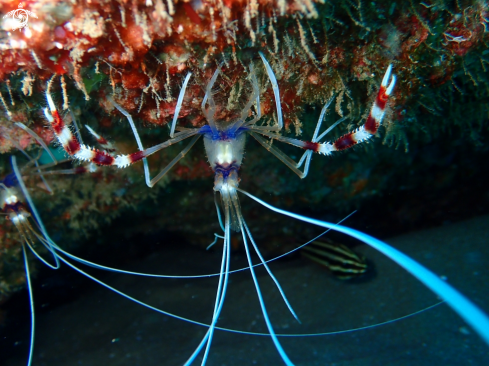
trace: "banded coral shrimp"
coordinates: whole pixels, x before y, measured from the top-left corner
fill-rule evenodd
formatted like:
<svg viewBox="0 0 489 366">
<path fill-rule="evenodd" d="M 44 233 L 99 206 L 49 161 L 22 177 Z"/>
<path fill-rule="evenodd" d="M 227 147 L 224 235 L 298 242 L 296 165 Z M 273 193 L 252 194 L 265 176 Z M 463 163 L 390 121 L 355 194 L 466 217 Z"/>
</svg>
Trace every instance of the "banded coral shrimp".
<svg viewBox="0 0 489 366">
<path fill-rule="evenodd" d="M 239 118 L 225 127 L 213 119 L 217 107 L 212 94 L 212 88 L 220 72 L 218 68 L 207 85 L 202 103 L 202 110 L 208 124 L 200 128 L 177 128 L 176 124 L 185 93 L 191 74 L 186 76 L 180 95 L 170 131 L 170 139 L 148 149 L 144 149 L 130 114 L 114 102 L 115 106 L 126 116 L 133 130 L 140 151 L 132 154 L 115 156 L 81 144 L 65 125 L 49 92 L 46 95 L 49 107 L 45 109 L 45 114 L 60 142 L 72 158 L 107 166 L 115 165 L 120 168 L 125 168 L 138 161 L 143 160 L 147 186 L 152 187 L 179 161 L 184 157 L 201 136 L 204 136 L 205 149 L 215 175 L 214 191 L 220 193 L 222 209 L 216 202 L 219 220 L 224 234 L 223 252 L 218 286 L 211 323 L 203 338 L 186 364 L 192 363 L 205 346 L 202 362 L 206 362 L 215 328 L 219 329 L 216 324 L 223 307 L 229 272 L 231 229 L 241 232 L 248 262 L 263 316 L 270 336 L 276 349 L 286 364 L 292 364 L 284 350 L 271 324 L 254 270 L 247 242 L 251 242 L 261 262 L 274 282 L 290 311 L 294 314 L 278 282 L 272 274 L 258 250 L 250 231 L 241 213 L 237 192 L 241 192 L 261 205 L 277 213 L 305 222 L 344 233 L 372 246 L 402 266 L 434 292 L 444 299 L 486 340 L 488 339 L 487 329 L 488 319 L 478 308 L 431 272 L 400 252 L 380 241 L 355 230 L 289 212 L 270 205 L 238 187 L 239 180 L 238 173 L 242 160 L 246 133 L 250 134 L 262 145 L 302 178 L 306 177 L 313 152 L 320 152 L 326 154 L 347 149 L 374 136 L 382 121 L 389 96 L 392 92 L 395 84 L 395 78 L 391 75 L 393 66 L 389 66 L 383 79 L 378 95 L 364 125 L 331 143 L 319 143 L 326 133 L 319 135 L 322 120 L 321 116 L 311 142 L 283 137 L 279 133 L 283 126 L 278 85 L 273 71 L 264 56 L 260 54 L 268 76 L 273 86 L 277 110 L 278 124 L 270 126 L 258 126 L 257 122 L 261 119 L 260 102 L 260 89 L 255 75 L 254 66 L 250 65 L 250 76 L 252 87 L 252 92 Z M 192 137 L 190 142 L 155 178 L 151 179 L 146 157 L 158 151 Z M 261 136 L 296 146 L 306 150 L 299 163 L 295 162 Z M 249 113 L 256 102 L 255 114 L 249 118 Z M 224 212 L 224 221 L 220 214 L 221 208 Z M 298 170 L 304 164 L 304 171 Z"/>
<path fill-rule="evenodd" d="M 38 214 L 27 191 L 21 176 L 20 170 L 17 165 L 16 157 L 12 155 L 11 160 L 13 172 L 5 177 L 0 181 L 2 210 L 1 214 L 11 221 L 20 236 L 20 240 L 24 262 L 26 284 L 29 296 L 31 319 L 31 334 L 29 352 L 27 364 L 30 365 L 32 361 L 34 340 L 35 326 L 34 304 L 29 266 L 26 247 L 43 263 L 51 269 L 58 269 L 60 265 L 58 258 L 51 245 L 49 236 L 46 231 L 42 221 L 34 220 L 35 226 L 30 221 L 31 214 L 37 218 Z M 41 178 L 45 188 L 49 193 L 53 193 L 43 175 L 37 160 L 32 158 L 14 142 L 22 153 L 27 157 L 29 161 L 25 168 L 30 165 L 34 165 L 34 174 L 38 174 Z M 18 127 L 26 131 L 36 139 L 53 159 L 53 163 L 46 166 L 56 165 L 58 162 L 37 134 L 21 123 L 17 123 Z M 45 259 L 39 254 L 35 248 L 37 242 L 41 242 L 53 256 L 54 264 Z M 21 199 L 23 194 L 25 198 L 25 201 Z M 30 205 L 31 210 L 27 209 Z"/>
</svg>

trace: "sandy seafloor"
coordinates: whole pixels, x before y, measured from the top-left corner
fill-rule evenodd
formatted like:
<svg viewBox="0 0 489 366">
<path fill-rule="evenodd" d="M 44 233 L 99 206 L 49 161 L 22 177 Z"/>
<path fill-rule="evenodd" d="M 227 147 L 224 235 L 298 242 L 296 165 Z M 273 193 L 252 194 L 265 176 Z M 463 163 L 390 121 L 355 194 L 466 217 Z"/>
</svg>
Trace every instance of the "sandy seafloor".
<svg viewBox="0 0 489 366">
<path fill-rule="evenodd" d="M 78 275 L 73 275 L 71 293 L 62 304 L 54 306 L 40 292 L 52 286 L 48 281 L 36 287 L 36 295 L 42 303 L 38 305 L 36 340 L 33 365 L 63 366 L 68 365 L 114 366 L 131 365 L 182 365 L 198 344 L 205 332 L 205 328 L 173 319 L 142 307 L 122 298 Z M 359 327 L 398 318 L 437 303 L 438 299 L 402 269 L 379 253 L 363 245 L 355 248 L 375 264 L 375 274 L 362 281 L 348 283 L 337 280 L 321 267 L 301 258 L 272 263 L 271 268 L 282 285 L 303 324 L 297 324 L 288 312 L 272 282 L 262 268 L 257 271 L 271 319 L 278 333 L 305 333 L 328 332 Z M 370 329 L 335 335 L 279 338 L 293 363 L 299 365 L 489 365 L 489 348 L 445 303 L 412 317 Z M 489 215 L 454 224 L 408 234 L 387 241 L 441 275 L 489 313 Z M 164 310 L 200 321 L 209 322 L 218 278 L 194 279 L 149 279 L 89 270 L 109 284 L 137 298 Z M 245 335 L 216 331 L 207 365 L 283 365 L 269 337 Z M 220 250 L 206 252 L 198 248 L 176 244 L 124 267 L 131 270 L 171 274 L 191 274 L 214 273 L 220 264 Z M 255 332 L 266 331 L 249 271 L 231 275 L 228 291 L 219 326 Z M 2 334 L 0 363 L 5 366 L 26 365 L 29 330 L 28 308 L 20 309 L 7 334 Z M 242 268 L 246 263 L 243 253 L 233 253 L 232 268 Z M 18 299 L 28 302 L 24 292 Z M 56 291 L 67 291 L 61 285 Z"/>
</svg>

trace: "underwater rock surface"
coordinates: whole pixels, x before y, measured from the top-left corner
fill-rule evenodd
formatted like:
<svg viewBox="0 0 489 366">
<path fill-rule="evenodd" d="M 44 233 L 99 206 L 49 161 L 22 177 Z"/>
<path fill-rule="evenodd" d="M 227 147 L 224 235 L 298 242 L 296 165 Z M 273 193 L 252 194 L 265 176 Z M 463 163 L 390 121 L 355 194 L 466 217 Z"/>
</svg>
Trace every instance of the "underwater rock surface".
<svg viewBox="0 0 489 366">
<path fill-rule="evenodd" d="M 233 0 L 183 1 L 169 0 L 80 2 L 33 0 L 23 5 L 35 14 L 28 28 L 13 30 L 12 12 L 21 10 L 17 2 L 0 0 L 2 33 L 0 51 L 0 179 L 11 173 L 10 154 L 20 155 L 23 148 L 34 158 L 40 150 L 36 140 L 13 122 L 22 122 L 38 134 L 55 151 L 54 136 L 43 113 L 48 88 L 65 121 L 89 125 L 116 144 L 118 154 L 138 151 L 127 121 L 110 102 L 111 97 L 132 114 L 146 148 L 166 141 L 182 83 L 188 71 L 192 72 L 177 125 L 198 128 L 206 123 L 201 107 L 205 86 L 218 66 L 223 70 L 215 85 L 216 120 L 224 125 L 238 116 L 251 92 L 249 65 L 254 64 L 260 87 L 260 107 L 265 125 L 277 121 L 272 86 L 257 53 L 263 52 L 275 72 L 281 97 L 286 137 L 308 140 L 312 136 L 322 105 L 333 95 L 337 96 L 324 121 L 323 130 L 344 115 L 351 118 L 336 127 L 326 139 L 333 140 L 363 124 L 388 64 L 398 79 L 378 139 L 334 157 L 314 156 L 308 178 L 302 181 L 254 141 L 247 145 L 241 173 L 241 187 L 286 210 L 333 221 L 356 209 L 360 210 L 346 223 L 381 238 L 414 232 L 392 242 L 440 274 L 487 310 L 487 279 L 485 218 L 456 222 L 489 213 L 488 175 L 489 7 L 485 1 L 409 1 Z M 208 253 L 203 250 L 219 231 L 212 193 L 212 174 L 200 142 L 153 190 L 144 186 L 142 164 L 122 170 L 107 168 L 92 174 L 47 177 L 55 193 L 50 196 L 35 174 L 24 177 L 52 238 L 63 248 L 117 267 L 164 273 L 215 273 L 220 261 L 219 245 Z M 121 365 L 174 365 L 183 363 L 200 341 L 205 329 L 147 311 L 65 269 L 50 274 L 32 255 L 29 259 L 35 284 L 37 327 L 34 365 L 100 364 Z M 263 269 L 258 270 L 273 323 L 278 332 L 321 332 L 362 326 L 404 315 L 436 302 L 435 298 L 395 265 L 363 246 L 357 247 L 374 265 L 372 273 L 358 283 L 339 282 L 322 269 L 296 257 L 271 265 L 304 324 L 296 325 Z M 284 347 L 298 365 L 354 364 L 488 364 L 487 347 L 444 304 L 420 315 L 382 327 L 340 335 L 283 339 Z M 21 242 L 12 221 L 0 220 L 0 313 L 2 358 L 10 365 L 24 365 L 27 357 L 28 323 L 27 301 Z M 217 280 L 153 280 L 112 275 L 89 270 L 115 286 L 158 307 L 209 323 Z M 276 216 L 245 199 L 242 203 L 243 214 L 266 257 L 282 254 L 318 230 Z M 280 364 L 280 360 L 269 338 L 217 332 L 211 351 L 210 365 Z M 249 273 L 232 274 L 229 292 L 219 324 L 248 331 L 265 331 Z M 152 174 L 167 164 L 183 147 L 177 144 L 149 158 Z M 233 238 L 233 268 L 246 266 L 239 240 Z M 297 161 L 302 151 L 285 145 L 283 151 Z M 82 134 L 86 144 L 96 144 L 84 128 Z M 54 170 L 81 167 L 68 161 Z M 416 234 L 414 229 L 440 227 Z M 28 164 L 19 158 L 21 169 Z"/>
<path fill-rule="evenodd" d="M 47 298 L 41 294 L 56 286 L 51 283 L 61 273 L 55 273 L 53 278 L 43 278 L 36 286 L 35 295 L 42 298 L 38 304 L 38 315 L 34 365 L 101 365 L 180 365 L 189 357 L 203 336 L 204 328 L 172 319 L 132 303 L 78 275 L 69 276 L 73 289 L 67 290 L 65 285 L 57 287 L 62 303 L 56 304 L 56 298 Z M 437 303 L 438 299 L 402 269 L 367 246 L 355 246 L 355 251 L 365 255 L 374 268 L 364 279 L 352 282 L 338 281 L 321 267 L 303 259 L 282 260 L 271 264 L 272 270 L 281 283 L 302 323 L 297 324 L 287 310 L 273 284 L 262 268 L 257 270 L 271 319 L 278 333 L 304 333 L 331 332 L 366 326 L 402 317 Z M 296 365 L 457 365 L 487 365 L 489 361 L 489 348 L 447 305 L 441 304 L 414 316 L 374 328 L 341 334 L 309 337 L 282 338 L 283 346 Z M 386 241 L 441 275 L 487 312 L 489 308 L 489 295 L 486 284 L 489 277 L 488 259 L 489 216 L 481 216 L 467 221 L 409 233 Z M 218 278 L 192 279 L 148 279 L 112 274 L 103 274 L 103 280 L 115 287 L 157 307 L 198 321 L 209 322 Z M 220 264 L 220 248 L 210 252 L 177 242 L 124 267 L 131 270 L 172 274 L 194 274 L 215 273 Z M 281 361 L 269 337 L 252 336 L 216 331 L 208 365 L 281 365 Z M 228 292 L 218 326 L 254 332 L 266 332 L 249 271 L 231 274 Z M 0 353 L 6 356 L 4 366 L 26 365 L 28 330 L 28 309 L 24 307 L 3 331 Z M 246 260 L 242 252 L 233 252 L 232 269 L 244 267 Z M 16 300 L 27 303 L 25 293 Z"/>
<path fill-rule="evenodd" d="M 200 127 L 206 123 L 200 107 L 205 86 L 219 64 L 223 73 L 216 83 L 217 119 L 223 124 L 235 118 L 250 94 L 249 65 L 254 62 L 261 90 L 261 108 L 264 124 L 276 120 L 272 88 L 257 54 L 263 51 L 275 72 L 281 95 L 286 137 L 310 139 L 322 106 L 332 95 L 337 95 L 323 126 L 329 126 L 341 116 L 350 115 L 348 121 L 337 126 L 327 139 L 333 140 L 363 124 L 385 69 L 391 64 L 398 79 L 378 140 L 330 159 L 314 157 L 308 179 L 301 182 L 264 149 L 249 142 L 244 156 L 242 187 L 270 195 L 272 200 L 282 196 L 287 208 L 323 213 L 327 210 L 352 211 L 394 191 L 423 191 L 428 185 L 436 192 L 459 183 L 458 175 L 475 182 L 485 172 L 485 157 L 473 158 L 480 152 L 487 153 L 489 7 L 485 1 L 423 2 L 381 0 L 373 2 L 335 0 L 249 1 L 234 0 L 129 2 L 110 0 L 82 2 L 36 0 L 23 4 L 24 10 L 33 12 L 27 28 L 16 29 L 12 13 L 21 11 L 18 2 L 0 0 L 2 35 L 0 47 L 0 153 L 0 178 L 10 173 L 9 154 L 20 155 L 19 147 L 34 156 L 39 151 L 35 139 L 12 122 L 23 122 L 49 144 L 54 137 L 41 110 L 46 106 L 45 92 L 49 85 L 55 102 L 67 123 L 73 120 L 90 126 L 114 143 L 121 154 L 138 150 L 126 121 L 109 100 L 111 96 L 132 115 L 146 147 L 168 140 L 167 126 L 174 116 L 178 94 L 187 72 L 193 72 L 179 117 L 179 126 Z M 95 238 L 116 218 L 127 213 L 159 217 L 151 223 L 171 231 L 185 233 L 198 246 L 204 229 L 216 224 L 214 216 L 200 212 L 213 210 L 210 178 L 212 173 L 200 143 L 151 191 L 144 186 L 141 163 L 124 170 L 108 168 L 93 174 L 48 177 L 56 194 L 48 195 L 34 176 L 27 183 L 51 233 L 69 250 L 88 237 Z M 0 303 L 25 286 L 18 235 L 12 224 L 3 221 L 0 230 Z M 183 148 L 177 145 L 149 158 L 152 173 L 167 163 Z M 394 207 L 394 201 L 390 208 L 415 226 L 426 221 L 419 208 Z M 177 192 L 167 185 L 177 180 L 193 186 Z M 297 160 L 300 150 L 284 147 L 285 152 Z M 94 144 L 85 129 L 81 130 L 86 144 Z M 159 211 L 147 203 L 158 199 Z M 31 260 L 33 272 L 42 265 Z M 479 215 L 483 208 L 470 202 Z M 202 210 L 195 210 L 195 202 L 202 203 Z M 74 167 L 69 163 L 55 169 Z M 426 195 L 417 202 L 422 206 Z"/>
</svg>

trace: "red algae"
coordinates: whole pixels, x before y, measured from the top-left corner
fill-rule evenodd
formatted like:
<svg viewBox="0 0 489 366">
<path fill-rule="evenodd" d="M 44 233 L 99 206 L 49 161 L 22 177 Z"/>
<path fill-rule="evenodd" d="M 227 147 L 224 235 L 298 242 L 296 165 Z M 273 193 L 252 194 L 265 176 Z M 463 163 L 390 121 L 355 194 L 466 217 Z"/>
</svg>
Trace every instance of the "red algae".
<svg viewBox="0 0 489 366">
<path fill-rule="evenodd" d="M 370 85 L 393 59 L 402 79 L 395 93 L 396 105 L 407 108 L 413 102 L 412 97 L 423 84 L 420 79 L 426 72 L 424 64 L 434 64 L 433 73 L 427 76 L 433 86 L 438 87 L 449 80 L 462 63 L 462 58 L 479 49 L 487 39 L 487 6 L 481 2 L 464 8 L 425 4 L 414 7 L 410 2 L 397 2 L 397 7 L 386 1 L 369 4 L 367 13 L 344 4 L 325 4 L 321 1 L 207 1 L 197 2 L 152 0 L 148 2 L 93 1 L 76 3 L 46 0 L 25 2 L 24 7 L 38 16 L 29 18 L 29 27 L 11 31 L 12 20 L 7 17 L 2 26 L 8 35 L 0 43 L 0 81 L 19 80 L 22 84 L 22 95 L 44 90 L 47 80 L 65 75 L 67 84 L 65 94 L 74 88 L 82 91 L 86 100 L 94 98 L 102 102 L 108 93 L 114 94 L 117 101 L 135 117 L 159 126 L 166 124 L 173 116 L 180 83 L 188 71 L 195 75 L 191 84 L 203 86 L 217 64 L 222 64 L 228 82 L 220 86 L 223 92 L 231 92 L 234 85 L 245 77 L 247 64 L 256 57 L 259 49 L 267 54 L 276 73 L 282 95 L 286 128 L 301 132 L 301 115 L 304 105 L 322 103 L 335 91 L 343 95 L 351 81 L 364 81 Z M 184 101 L 181 117 L 190 116 L 197 118 L 186 122 L 195 125 L 200 113 L 198 100 L 204 96 L 201 87 Z M 267 117 L 273 118 L 271 86 L 265 85 L 263 112 Z M 18 4 L 8 1 L 0 1 L 0 11 L 4 14 L 15 9 Z M 338 109 L 358 109 L 351 100 L 338 102 Z M 229 120 L 234 112 L 220 113 L 223 120 Z M 95 79 L 100 80 L 96 88 L 88 85 Z M 54 82 L 54 88 L 59 90 L 59 82 Z M 443 78 L 443 70 L 450 70 Z"/>
</svg>

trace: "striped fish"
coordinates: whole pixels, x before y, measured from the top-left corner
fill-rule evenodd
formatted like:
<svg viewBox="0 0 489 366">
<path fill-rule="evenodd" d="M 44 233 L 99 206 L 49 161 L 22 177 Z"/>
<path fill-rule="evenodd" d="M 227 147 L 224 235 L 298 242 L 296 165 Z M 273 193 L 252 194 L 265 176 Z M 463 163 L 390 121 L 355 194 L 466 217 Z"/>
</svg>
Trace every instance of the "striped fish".
<svg viewBox="0 0 489 366">
<path fill-rule="evenodd" d="M 328 239 L 322 239 L 325 241 L 315 241 L 301 249 L 301 254 L 305 257 L 325 267 L 335 275 L 338 279 L 345 280 L 353 279 L 362 275 L 367 271 L 367 263 L 365 257 L 357 254 L 343 244 L 336 243 Z"/>
</svg>

